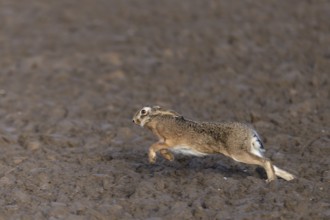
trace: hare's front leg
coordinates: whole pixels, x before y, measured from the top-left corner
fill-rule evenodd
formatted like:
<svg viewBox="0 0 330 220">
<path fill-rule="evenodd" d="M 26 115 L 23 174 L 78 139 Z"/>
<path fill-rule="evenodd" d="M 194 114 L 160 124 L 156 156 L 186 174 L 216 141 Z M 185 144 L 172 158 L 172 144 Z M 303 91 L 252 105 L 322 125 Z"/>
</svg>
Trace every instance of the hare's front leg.
<svg viewBox="0 0 330 220">
<path fill-rule="evenodd" d="M 173 154 L 167 150 L 169 147 L 169 146 L 162 142 L 157 142 L 150 146 L 148 155 L 149 159 L 149 162 L 152 164 L 156 162 L 156 153 L 159 151 L 164 158 L 169 160 L 173 160 L 174 158 Z"/>
</svg>

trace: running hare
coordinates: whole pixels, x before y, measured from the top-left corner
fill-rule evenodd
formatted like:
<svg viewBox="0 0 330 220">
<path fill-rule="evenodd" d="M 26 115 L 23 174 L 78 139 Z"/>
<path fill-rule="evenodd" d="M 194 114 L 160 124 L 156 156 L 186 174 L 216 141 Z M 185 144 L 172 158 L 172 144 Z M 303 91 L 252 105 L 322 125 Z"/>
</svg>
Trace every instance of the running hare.
<svg viewBox="0 0 330 220">
<path fill-rule="evenodd" d="M 169 161 L 174 159 L 173 153 L 179 153 L 198 156 L 221 153 L 235 160 L 235 161 L 262 166 L 266 171 L 268 177 L 267 182 L 271 182 L 278 176 L 288 181 L 293 180 L 295 176 L 273 165 L 271 161 L 263 156 L 264 148 L 258 134 L 251 128 L 244 124 L 236 122 L 215 123 L 205 122 L 197 122 L 185 119 L 184 117 L 174 111 L 161 108 L 158 105 L 153 107 L 144 107 L 135 114 L 133 118 L 133 122 L 152 131 L 159 139 L 158 142 L 154 143 L 149 149 L 149 163 L 155 163 L 156 159 L 156 153 L 158 152 Z"/>
</svg>

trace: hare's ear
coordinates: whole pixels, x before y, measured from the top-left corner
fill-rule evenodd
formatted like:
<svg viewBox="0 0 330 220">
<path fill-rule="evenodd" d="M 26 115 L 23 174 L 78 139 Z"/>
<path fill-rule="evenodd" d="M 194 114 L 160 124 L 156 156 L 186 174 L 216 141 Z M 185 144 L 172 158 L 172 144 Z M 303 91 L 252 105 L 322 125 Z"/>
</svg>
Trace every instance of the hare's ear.
<svg viewBox="0 0 330 220">
<path fill-rule="evenodd" d="M 185 118 L 181 115 L 175 116 L 177 119 L 184 120 Z"/>
<path fill-rule="evenodd" d="M 182 115 L 172 110 L 169 111 L 169 112 L 177 117 L 182 117 Z"/>
<path fill-rule="evenodd" d="M 155 112 L 162 109 L 161 108 L 160 106 L 153 106 L 151 109 L 152 112 Z"/>
</svg>

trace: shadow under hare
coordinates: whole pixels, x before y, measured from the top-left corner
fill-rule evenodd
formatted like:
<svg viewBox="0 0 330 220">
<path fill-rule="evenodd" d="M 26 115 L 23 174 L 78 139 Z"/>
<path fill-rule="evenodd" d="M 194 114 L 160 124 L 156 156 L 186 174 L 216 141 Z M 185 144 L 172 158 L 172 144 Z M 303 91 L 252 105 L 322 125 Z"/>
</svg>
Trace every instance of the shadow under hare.
<svg viewBox="0 0 330 220">
<path fill-rule="evenodd" d="M 185 119 L 183 116 L 174 111 L 155 106 L 153 107 L 144 107 L 135 114 L 133 118 L 133 122 L 152 131 L 157 136 L 159 140 L 150 146 L 148 155 L 150 163 L 155 163 L 157 151 L 166 159 L 172 161 L 174 157 L 173 153 L 178 153 L 197 156 L 204 156 L 210 154 L 223 154 L 235 160 L 235 161 L 262 166 L 265 170 L 267 174 L 267 182 L 271 182 L 278 176 L 288 181 L 293 180 L 295 176 L 277 167 L 267 158 L 263 156 L 265 150 L 257 132 L 245 124 L 236 122 L 225 122 L 221 123 L 203 122 L 198 122 Z"/>
</svg>

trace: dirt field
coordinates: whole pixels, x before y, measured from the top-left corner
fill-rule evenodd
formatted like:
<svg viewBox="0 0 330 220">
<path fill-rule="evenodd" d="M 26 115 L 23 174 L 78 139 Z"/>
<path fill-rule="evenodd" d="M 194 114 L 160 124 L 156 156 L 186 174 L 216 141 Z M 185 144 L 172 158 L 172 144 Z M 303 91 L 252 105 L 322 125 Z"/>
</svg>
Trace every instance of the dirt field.
<svg viewBox="0 0 330 220">
<path fill-rule="evenodd" d="M 37 1 L 0 0 L 0 219 L 153 219 L 330 219 L 330 2 L 324 0 L 260 1 L 204 1 L 190 0 L 176 1 L 134 0 L 112 1 L 107 0 L 53 1 Z M 172 163 L 159 157 L 155 165 L 148 164 L 147 149 L 156 139 L 151 133 L 133 124 L 131 120 L 136 110 L 147 105 L 159 105 L 173 109 L 189 118 L 202 121 L 238 121 L 251 123 L 264 139 L 267 156 L 278 166 L 297 175 L 299 179 L 289 182 L 280 179 L 270 184 L 265 183 L 265 172 L 260 168 L 239 163 L 220 155 L 199 158 L 178 155 Z"/>
</svg>

